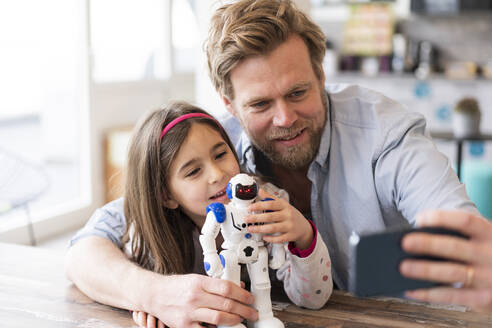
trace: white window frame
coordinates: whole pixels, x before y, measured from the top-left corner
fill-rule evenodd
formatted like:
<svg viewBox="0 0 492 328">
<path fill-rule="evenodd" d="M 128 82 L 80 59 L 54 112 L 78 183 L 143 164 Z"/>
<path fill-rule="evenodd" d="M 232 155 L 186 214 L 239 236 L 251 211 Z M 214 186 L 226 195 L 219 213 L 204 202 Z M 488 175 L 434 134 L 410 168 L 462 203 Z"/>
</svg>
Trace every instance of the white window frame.
<svg viewBox="0 0 492 328">
<path fill-rule="evenodd" d="M 89 15 L 91 2 L 96 0 L 80 0 L 80 9 L 85 17 L 86 25 L 85 37 L 87 42 L 81 46 L 81 51 L 87 54 L 84 68 L 87 73 L 84 83 L 84 100 L 82 118 L 80 123 L 81 133 L 80 156 L 81 175 L 81 196 L 68 202 L 31 214 L 36 241 L 39 243 L 62 233 L 73 231 L 83 226 L 91 216 L 95 209 L 103 205 L 105 192 L 103 146 L 104 133 L 110 128 L 116 126 L 127 126 L 135 123 L 142 114 L 135 108 L 147 110 L 160 105 L 172 99 L 179 99 L 195 102 L 195 72 L 178 74 L 173 70 L 172 31 L 171 21 L 172 0 L 163 0 L 163 8 L 167 8 L 167 26 L 165 43 L 169 44 L 169 58 L 171 65 L 171 76 L 169 80 L 145 80 L 139 81 L 94 83 L 91 72 L 92 62 L 90 42 L 90 19 Z M 0 242 L 10 242 L 22 244 L 30 244 L 28 227 L 25 220 L 19 219 L 19 223 L 0 232 Z"/>
<path fill-rule="evenodd" d="M 81 187 L 79 197 L 76 198 L 57 206 L 53 206 L 30 213 L 35 234 L 36 239 L 38 242 L 46 239 L 61 232 L 73 229 L 77 226 L 80 226 L 82 221 L 86 220 L 94 209 L 93 199 L 97 198 L 99 193 L 94 164 L 97 157 L 94 134 L 90 132 L 90 120 L 93 114 L 89 105 L 90 93 L 90 86 L 89 57 L 85 56 L 86 60 L 83 60 L 81 70 L 86 72 L 84 80 L 81 84 L 82 100 L 79 127 L 81 132 L 80 143 L 80 159 Z M 0 231 L 0 242 L 10 242 L 22 244 L 29 244 L 30 240 L 26 220 L 19 219 L 14 225 L 10 225 Z M 79 0 L 79 8 L 83 19 L 88 23 L 88 0 Z M 80 44 L 80 51 L 84 53 L 88 54 L 88 43 Z M 88 26 L 86 22 L 85 35 L 85 39 L 88 40 Z"/>
</svg>

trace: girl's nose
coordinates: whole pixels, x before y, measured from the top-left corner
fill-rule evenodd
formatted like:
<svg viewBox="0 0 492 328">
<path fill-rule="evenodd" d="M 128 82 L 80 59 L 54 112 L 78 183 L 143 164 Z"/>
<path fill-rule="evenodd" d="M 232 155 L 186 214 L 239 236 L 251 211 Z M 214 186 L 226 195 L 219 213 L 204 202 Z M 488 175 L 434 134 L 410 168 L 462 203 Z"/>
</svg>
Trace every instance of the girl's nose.
<svg viewBox="0 0 492 328">
<path fill-rule="evenodd" d="M 209 183 L 212 184 L 218 182 L 220 182 L 224 176 L 224 172 L 221 167 L 215 164 L 212 164 L 210 168 Z"/>
</svg>

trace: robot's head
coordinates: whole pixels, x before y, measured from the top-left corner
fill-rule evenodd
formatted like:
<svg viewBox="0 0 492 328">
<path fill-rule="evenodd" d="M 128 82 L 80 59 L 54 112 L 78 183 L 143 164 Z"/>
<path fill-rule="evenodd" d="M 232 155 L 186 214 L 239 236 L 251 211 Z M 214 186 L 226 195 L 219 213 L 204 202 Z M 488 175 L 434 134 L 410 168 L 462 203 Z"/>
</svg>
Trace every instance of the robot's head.
<svg viewBox="0 0 492 328">
<path fill-rule="evenodd" d="M 258 193 L 258 188 L 256 183 L 254 179 L 250 176 L 246 174 L 240 173 L 233 177 L 228 184 L 226 190 L 228 198 L 232 200 L 251 201 L 257 197 Z"/>
</svg>

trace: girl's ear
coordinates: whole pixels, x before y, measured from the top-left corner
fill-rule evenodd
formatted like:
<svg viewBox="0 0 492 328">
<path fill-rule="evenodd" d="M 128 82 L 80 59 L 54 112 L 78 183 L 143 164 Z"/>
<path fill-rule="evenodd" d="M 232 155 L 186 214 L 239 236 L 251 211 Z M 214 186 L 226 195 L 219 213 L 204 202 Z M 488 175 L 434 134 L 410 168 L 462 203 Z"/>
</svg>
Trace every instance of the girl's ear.
<svg viewBox="0 0 492 328">
<path fill-rule="evenodd" d="M 177 209 L 179 205 L 175 200 L 171 199 L 168 199 L 164 200 L 164 206 L 170 209 Z"/>
<path fill-rule="evenodd" d="M 163 199 L 164 206 L 170 209 L 177 209 L 179 206 L 178 202 L 173 199 L 170 197 L 169 196 L 167 192 L 164 192 Z"/>
</svg>

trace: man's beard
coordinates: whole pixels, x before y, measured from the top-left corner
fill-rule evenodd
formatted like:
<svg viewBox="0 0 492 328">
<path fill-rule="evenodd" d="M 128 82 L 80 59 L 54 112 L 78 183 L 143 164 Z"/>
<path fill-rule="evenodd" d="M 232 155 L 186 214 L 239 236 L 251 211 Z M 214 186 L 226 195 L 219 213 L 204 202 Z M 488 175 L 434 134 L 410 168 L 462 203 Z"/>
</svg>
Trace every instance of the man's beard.
<svg viewBox="0 0 492 328">
<path fill-rule="evenodd" d="M 250 139 L 257 149 L 258 149 L 275 164 L 291 170 L 297 170 L 307 168 L 314 159 L 318 152 L 320 143 L 326 120 L 326 116 L 328 109 L 327 97 L 322 88 L 321 94 L 323 107 L 325 108 L 325 115 L 320 125 L 315 119 L 301 122 L 296 122 L 292 127 L 286 128 L 276 128 L 268 133 L 264 140 L 260 142 L 249 136 Z M 287 136 L 291 136 L 303 129 L 307 130 L 303 133 L 308 133 L 309 141 L 308 145 L 300 144 L 289 147 L 284 152 L 280 152 L 275 149 L 275 140 Z"/>
</svg>

